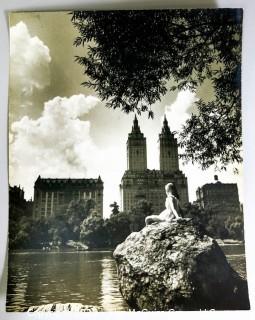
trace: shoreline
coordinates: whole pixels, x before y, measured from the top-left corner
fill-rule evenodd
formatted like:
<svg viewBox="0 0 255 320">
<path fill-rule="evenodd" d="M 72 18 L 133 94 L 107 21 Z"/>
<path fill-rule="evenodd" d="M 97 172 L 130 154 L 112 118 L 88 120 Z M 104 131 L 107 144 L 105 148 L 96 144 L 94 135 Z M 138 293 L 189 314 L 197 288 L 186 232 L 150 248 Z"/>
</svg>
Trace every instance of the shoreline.
<svg viewBox="0 0 255 320">
<path fill-rule="evenodd" d="M 24 248 L 18 249 L 8 250 L 8 254 L 12 254 L 26 252 L 30 252 L 51 253 L 65 253 L 63 252 L 69 253 L 78 252 L 76 253 L 87 252 L 112 252 L 116 249 L 111 247 L 99 248 L 95 248 L 83 250 L 77 250 L 74 248 L 67 246 L 63 246 L 58 249 L 54 248 L 48 251 L 41 248 Z M 246 243 L 242 240 L 228 239 L 215 239 L 220 247 L 229 246 L 229 245 L 234 246 L 244 246 L 245 244 Z"/>
</svg>

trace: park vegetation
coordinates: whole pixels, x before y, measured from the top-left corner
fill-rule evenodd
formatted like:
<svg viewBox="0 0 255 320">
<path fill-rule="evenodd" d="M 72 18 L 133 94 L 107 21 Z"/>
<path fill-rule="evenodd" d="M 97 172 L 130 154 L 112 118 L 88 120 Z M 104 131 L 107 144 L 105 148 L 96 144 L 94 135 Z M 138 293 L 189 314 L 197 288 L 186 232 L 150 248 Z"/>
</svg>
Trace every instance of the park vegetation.
<svg viewBox="0 0 255 320">
<path fill-rule="evenodd" d="M 110 205 L 112 212 L 109 218 L 104 219 L 95 212 L 95 204 L 93 200 L 87 200 L 71 201 L 65 212 L 51 217 L 34 219 L 26 216 L 20 217 L 10 217 L 9 228 L 9 246 L 10 250 L 19 249 L 41 249 L 44 247 L 54 248 L 66 247 L 70 240 L 75 243 L 79 242 L 85 245 L 90 249 L 108 248 L 113 249 L 120 243 L 124 241 L 131 232 L 140 231 L 145 225 L 145 216 L 153 214 L 152 205 L 144 200 L 139 201 L 130 212 L 120 212 L 118 204 L 115 202 Z M 193 205 L 189 205 L 183 211 L 183 217 L 190 217 L 196 222 L 203 225 L 207 234 L 215 238 L 230 238 L 238 240 L 243 240 L 243 222 L 241 216 L 233 217 L 228 217 L 224 222 L 217 214 L 212 211 L 203 212 Z"/>
</svg>

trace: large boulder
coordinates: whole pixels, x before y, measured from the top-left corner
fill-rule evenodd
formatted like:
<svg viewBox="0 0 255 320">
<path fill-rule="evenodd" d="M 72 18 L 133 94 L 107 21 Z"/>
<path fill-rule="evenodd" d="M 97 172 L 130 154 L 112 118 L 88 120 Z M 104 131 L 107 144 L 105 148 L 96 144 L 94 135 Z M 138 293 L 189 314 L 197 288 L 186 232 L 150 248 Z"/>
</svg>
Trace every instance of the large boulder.
<svg viewBox="0 0 255 320">
<path fill-rule="evenodd" d="M 247 282 L 243 279 L 232 269 L 220 247 L 215 240 L 205 234 L 202 227 L 187 219 L 183 219 L 172 223 L 164 222 L 144 227 L 141 231 L 130 234 L 124 242 L 117 246 L 114 252 L 114 256 L 117 266 L 120 289 L 123 297 L 130 307 L 136 310 L 164 311 L 171 310 L 203 310 L 207 309 L 224 310 L 241 310 L 250 308 L 248 295 Z"/>
</svg>

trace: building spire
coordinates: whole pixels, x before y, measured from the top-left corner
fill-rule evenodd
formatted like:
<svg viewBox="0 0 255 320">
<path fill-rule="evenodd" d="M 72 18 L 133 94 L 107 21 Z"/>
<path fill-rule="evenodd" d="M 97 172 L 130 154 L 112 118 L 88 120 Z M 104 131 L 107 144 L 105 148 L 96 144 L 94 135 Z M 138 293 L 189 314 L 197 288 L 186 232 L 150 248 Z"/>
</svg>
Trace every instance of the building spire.
<svg viewBox="0 0 255 320">
<path fill-rule="evenodd" d="M 162 129 L 162 133 L 170 133 L 170 130 L 166 116 L 165 114 L 164 116 L 163 126 Z"/>
<path fill-rule="evenodd" d="M 135 113 L 135 117 L 133 123 L 132 129 L 132 133 L 141 133 L 140 129 L 136 115 Z"/>
</svg>

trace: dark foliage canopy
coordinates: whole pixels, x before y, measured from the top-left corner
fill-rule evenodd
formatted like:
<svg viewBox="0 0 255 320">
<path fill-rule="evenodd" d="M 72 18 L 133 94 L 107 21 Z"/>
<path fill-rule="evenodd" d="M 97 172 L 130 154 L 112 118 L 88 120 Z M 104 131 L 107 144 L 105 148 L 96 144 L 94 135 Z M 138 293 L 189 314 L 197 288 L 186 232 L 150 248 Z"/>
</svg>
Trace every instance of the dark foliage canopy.
<svg viewBox="0 0 255 320">
<path fill-rule="evenodd" d="M 116 11 L 72 11 L 72 22 L 79 32 L 74 42 L 75 46 L 87 46 L 86 56 L 76 57 L 76 61 L 81 64 L 89 80 L 84 82 L 83 85 L 93 88 L 110 108 L 121 108 L 125 113 L 135 111 L 139 114 L 147 110 L 149 118 L 154 116 L 150 106 L 160 100 L 167 90 L 186 89 L 195 90 L 205 79 L 209 79 L 213 86 L 215 94 L 214 100 L 209 103 L 199 100 L 197 104 L 197 113 L 192 115 L 185 125 L 180 135 L 180 145 L 186 152 L 181 156 L 186 160 L 200 163 L 203 169 L 215 165 L 223 169 L 228 163 L 241 162 L 240 150 L 241 146 L 241 94 L 240 90 L 242 10 L 238 9 L 194 9 L 190 10 Z M 169 85 L 169 79 L 173 85 Z"/>
</svg>

